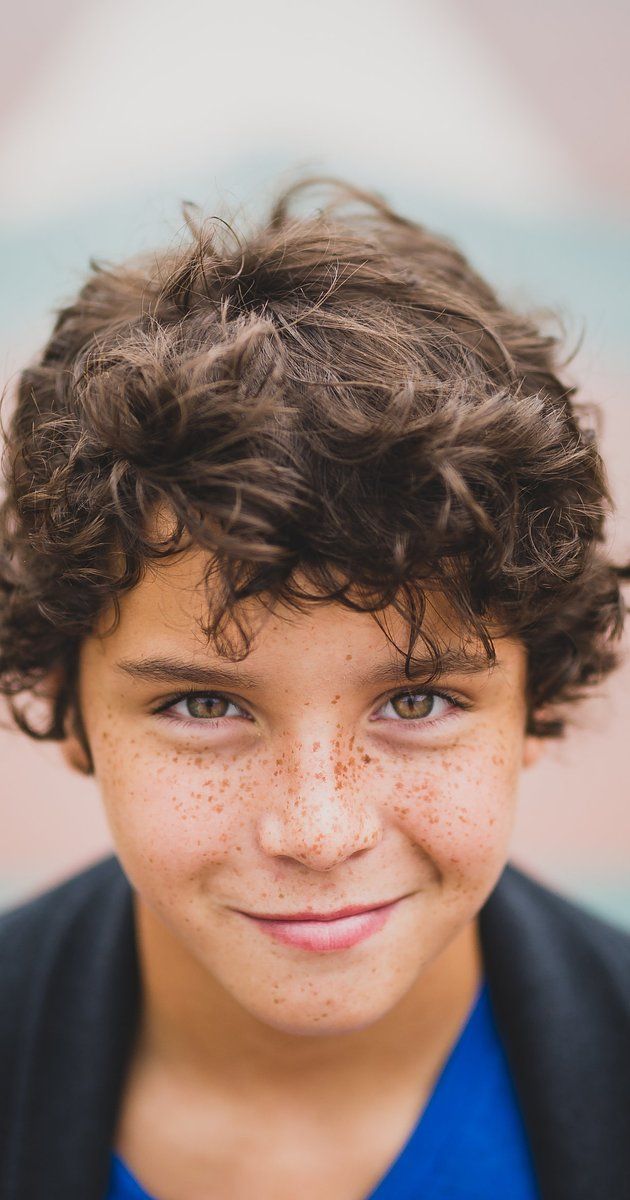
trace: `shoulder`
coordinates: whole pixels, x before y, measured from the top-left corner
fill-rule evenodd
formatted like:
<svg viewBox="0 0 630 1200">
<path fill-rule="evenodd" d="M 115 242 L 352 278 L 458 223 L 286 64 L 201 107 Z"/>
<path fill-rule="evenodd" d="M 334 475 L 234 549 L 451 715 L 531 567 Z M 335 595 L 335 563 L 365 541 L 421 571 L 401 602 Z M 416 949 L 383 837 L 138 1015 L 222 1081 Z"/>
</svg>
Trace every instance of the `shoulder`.
<svg viewBox="0 0 630 1200">
<path fill-rule="evenodd" d="M 609 944 L 617 949 L 624 947 L 630 953 L 630 932 L 611 921 L 595 914 L 583 903 L 570 898 L 554 885 L 539 880 L 529 871 L 509 861 L 489 900 L 499 895 L 503 903 L 527 916 L 528 920 L 536 922 L 544 917 L 546 921 L 551 920 L 554 928 L 577 931 L 589 941 L 599 944 Z"/>
<path fill-rule="evenodd" d="M 116 1106 L 138 1015 L 139 980 L 134 933 L 132 889 L 117 860 L 111 856 L 0 916 L 0 1196 L 69 1195 L 76 1187 L 76 1151 L 82 1159 L 85 1178 L 99 1181 L 100 1195 L 104 1189 Z M 49 1178 L 55 1181 L 50 1193 Z"/>
<path fill-rule="evenodd" d="M 122 872 L 115 856 L 108 856 L 0 914 L 0 948 L 25 931 L 35 932 L 39 929 L 59 920 L 69 920 L 97 898 L 99 894 L 112 888 Z"/>
<path fill-rule="evenodd" d="M 625 1196 L 630 1165 L 626 1125 L 630 1093 L 630 935 L 509 863 L 479 915 L 479 928 L 491 1002 L 525 1119 L 543 1195 L 578 1200 L 599 1196 Z"/>
<path fill-rule="evenodd" d="M 11 1001 L 21 1003 L 24 991 L 29 990 L 35 978 L 54 972 L 59 961 L 75 957 L 82 947 L 99 940 L 115 913 L 129 898 L 130 888 L 116 858 L 110 855 L 30 899 L 0 914 L 0 1021 Z"/>
<path fill-rule="evenodd" d="M 555 998 L 558 1004 L 568 1004 L 573 1011 L 608 1013 L 613 1019 L 616 1014 L 628 1029 L 630 1018 L 630 933 L 591 912 L 584 905 L 573 901 L 510 862 L 480 913 L 480 930 L 485 959 L 496 989 L 501 989 L 501 978 L 514 979 L 520 987 L 536 987 L 544 992 L 550 1002 Z"/>
</svg>

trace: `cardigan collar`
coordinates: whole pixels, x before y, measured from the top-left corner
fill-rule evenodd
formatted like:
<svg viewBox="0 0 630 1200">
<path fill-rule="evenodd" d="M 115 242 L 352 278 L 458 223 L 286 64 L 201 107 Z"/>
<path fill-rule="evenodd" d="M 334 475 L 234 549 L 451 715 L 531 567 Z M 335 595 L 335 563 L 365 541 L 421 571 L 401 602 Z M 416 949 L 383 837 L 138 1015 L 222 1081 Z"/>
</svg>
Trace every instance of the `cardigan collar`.
<svg viewBox="0 0 630 1200">
<path fill-rule="evenodd" d="M 630 981 L 621 993 L 602 963 L 603 930 L 614 940 L 628 948 L 625 936 L 587 916 L 509 864 L 478 917 L 485 972 L 494 1012 L 519 1096 L 543 1200 L 593 1200 L 593 1196 L 623 1198 L 630 1178 L 628 1113 Z M 132 890 L 115 857 L 92 868 L 93 886 L 69 914 L 67 904 L 49 917 L 28 996 L 21 1035 L 16 1040 L 17 1076 L 0 1200 L 104 1200 L 117 1110 L 140 1010 L 140 983 L 135 938 Z"/>
</svg>

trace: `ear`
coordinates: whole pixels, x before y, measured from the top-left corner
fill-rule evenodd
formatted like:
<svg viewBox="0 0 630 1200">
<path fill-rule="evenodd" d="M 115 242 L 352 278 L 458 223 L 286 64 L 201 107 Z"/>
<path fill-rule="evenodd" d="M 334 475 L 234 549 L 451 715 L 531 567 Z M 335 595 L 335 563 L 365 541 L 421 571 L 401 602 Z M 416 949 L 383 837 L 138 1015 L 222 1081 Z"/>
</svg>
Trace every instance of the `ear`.
<svg viewBox="0 0 630 1200">
<path fill-rule="evenodd" d="M 58 743 L 63 758 L 68 766 L 82 774 L 88 775 L 93 773 L 93 765 L 81 714 L 77 709 L 76 699 L 66 705 L 63 723 L 63 737 Z M 62 666 L 57 666 L 50 671 L 39 691 L 50 703 L 54 705 L 61 689 L 67 692 L 66 672 Z"/>
<path fill-rule="evenodd" d="M 69 733 L 60 744 L 60 749 L 63 757 L 67 764 L 73 769 L 84 775 L 88 775 L 92 774 L 92 765 L 90 759 L 82 742 L 75 733 Z"/>
<path fill-rule="evenodd" d="M 65 736 L 60 745 L 62 755 L 68 765 L 81 774 L 90 775 L 94 773 L 94 767 L 81 712 L 77 700 L 71 704 L 66 713 L 64 723 L 64 730 Z"/>
<path fill-rule="evenodd" d="M 524 768 L 532 766 L 540 759 L 545 749 L 545 739 L 531 735 L 527 735 L 524 740 L 523 749 L 522 764 Z"/>
</svg>

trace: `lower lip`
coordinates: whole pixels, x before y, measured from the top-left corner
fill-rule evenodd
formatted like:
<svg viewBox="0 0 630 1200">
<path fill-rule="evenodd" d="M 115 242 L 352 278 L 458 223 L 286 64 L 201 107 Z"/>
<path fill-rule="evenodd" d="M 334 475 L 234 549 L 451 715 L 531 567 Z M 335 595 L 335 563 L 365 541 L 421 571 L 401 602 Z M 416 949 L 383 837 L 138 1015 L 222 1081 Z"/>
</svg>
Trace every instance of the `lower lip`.
<svg viewBox="0 0 630 1200">
<path fill-rule="evenodd" d="M 248 916 L 262 931 L 278 942 L 314 952 L 323 953 L 349 948 L 365 940 L 384 927 L 393 909 L 400 902 L 396 901 L 382 907 L 346 917 L 324 921 L 311 920 L 305 921 L 289 921 L 267 920 Z"/>
</svg>

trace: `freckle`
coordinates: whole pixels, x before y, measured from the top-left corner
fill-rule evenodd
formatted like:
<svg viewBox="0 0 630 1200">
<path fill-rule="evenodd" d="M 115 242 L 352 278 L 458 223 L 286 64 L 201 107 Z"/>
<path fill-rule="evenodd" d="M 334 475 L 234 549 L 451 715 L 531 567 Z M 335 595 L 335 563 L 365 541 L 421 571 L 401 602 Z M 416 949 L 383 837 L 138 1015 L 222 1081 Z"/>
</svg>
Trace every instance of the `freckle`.
<svg viewBox="0 0 630 1200">
<path fill-rule="evenodd" d="M 217 804 L 216 806 L 215 804 L 213 811 L 217 812 L 219 813 L 223 811 L 224 806 L 221 804 Z"/>
<path fill-rule="evenodd" d="M 362 757 L 362 761 L 365 763 L 369 763 L 372 761 L 372 757 L 368 754 L 364 754 Z"/>
</svg>

